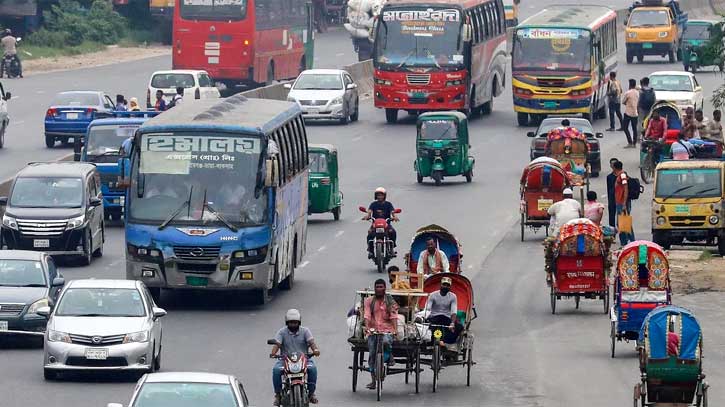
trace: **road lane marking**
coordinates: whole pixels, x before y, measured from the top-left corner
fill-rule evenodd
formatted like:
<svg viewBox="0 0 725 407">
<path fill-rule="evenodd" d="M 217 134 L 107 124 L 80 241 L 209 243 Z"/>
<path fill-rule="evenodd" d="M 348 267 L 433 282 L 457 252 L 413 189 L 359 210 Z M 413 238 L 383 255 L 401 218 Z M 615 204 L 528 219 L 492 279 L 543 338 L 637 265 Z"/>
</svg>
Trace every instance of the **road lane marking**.
<svg viewBox="0 0 725 407">
<path fill-rule="evenodd" d="M 301 263 L 298 267 L 299 268 L 303 268 L 307 266 L 310 262 L 309 261 L 305 261 Z"/>
<path fill-rule="evenodd" d="M 346 232 L 343 230 L 338 231 L 335 235 L 335 238 L 338 238 L 344 234 Z"/>
<path fill-rule="evenodd" d="M 320 247 L 316 250 L 319 252 L 321 252 L 325 250 L 326 248 L 326 246 L 324 245 Z"/>
<path fill-rule="evenodd" d="M 342 53 L 338 53 L 334 55 L 337 57 L 343 56 L 346 54 Z"/>
</svg>

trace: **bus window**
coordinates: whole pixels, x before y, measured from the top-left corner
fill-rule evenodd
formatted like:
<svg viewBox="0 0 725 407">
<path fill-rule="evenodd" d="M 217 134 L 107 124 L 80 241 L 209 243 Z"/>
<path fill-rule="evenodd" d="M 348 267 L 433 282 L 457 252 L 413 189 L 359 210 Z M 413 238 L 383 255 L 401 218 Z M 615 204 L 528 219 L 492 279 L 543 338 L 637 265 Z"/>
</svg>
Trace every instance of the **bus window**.
<svg viewBox="0 0 725 407">
<path fill-rule="evenodd" d="M 308 147 L 306 131 L 303 120 L 301 117 L 296 118 L 298 127 L 300 130 L 300 141 L 303 146 L 302 150 L 303 156 L 303 167 L 305 167 L 309 164 L 308 159 Z"/>
<path fill-rule="evenodd" d="M 306 153 L 304 150 L 302 140 L 302 133 L 299 127 L 296 119 L 292 121 L 291 120 L 290 124 L 297 152 L 296 158 L 298 171 L 304 170 L 305 166 L 305 157 Z"/>
<path fill-rule="evenodd" d="M 284 155 L 285 155 L 283 147 L 283 140 L 280 136 L 279 128 L 273 133 L 272 137 L 277 145 L 279 152 L 278 156 L 279 182 L 280 186 L 285 184 L 285 177 L 286 171 Z"/>
<path fill-rule="evenodd" d="M 285 177 L 288 181 L 294 174 L 294 170 L 292 166 L 292 153 L 289 138 L 285 127 L 283 126 L 278 130 L 282 141 L 282 145 L 283 145 L 285 166 L 286 170 L 285 173 Z"/>
<path fill-rule="evenodd" d="M 288 121 L 284 126 L 290 142 L 291 158 L 292 159 L 291 166 L 295 175 L 300 171 L 299 162 L 299 155 L 298 146 L 296 138 L 296 134 L 293 129 L 291 121 Z"/>
</svg>

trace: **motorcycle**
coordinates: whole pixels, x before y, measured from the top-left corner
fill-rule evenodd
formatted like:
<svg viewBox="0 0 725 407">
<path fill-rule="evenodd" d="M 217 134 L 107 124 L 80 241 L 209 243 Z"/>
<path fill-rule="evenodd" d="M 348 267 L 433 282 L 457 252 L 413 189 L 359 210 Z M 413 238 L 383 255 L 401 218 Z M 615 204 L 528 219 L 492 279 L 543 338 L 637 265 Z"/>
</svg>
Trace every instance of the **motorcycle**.
<svg viewBox="0 0 725 407">
<path fill-rule="evenodd" d="M 376 264 L 378 272 L 381 273 L 385 270 L 385 268 L 392 258 L 396 257 L 395 249 L 393 240 L 389 237 L 390 229 L 390 223 L 393 219 L 372 218 L 371 221 L 374 232 L 372 241 L 373 245 L 373 254 L 372 261 Z M 361 205 L 358 209 L 362 212 L 367 213 L 367 209 Z M 402 213 L 401 209 L 395 209 L 394 214 Z"/>
<path fill-rule="evenodd" d="M 5 55 L 2 60 L 0 64 L 0 78 L 4 77 L 7 73 L 7 78 L 16 78 L 20 76 L 20 63 L 19 58 L 16 53 L 16 55 Z M 16 38 L 16 46 L 20 44 L 21 38 Z"/>
<path fill-rule="evenodd" d="M 314 356 L 311 352 L 307 354 L 295 352 L 285 356 L 275 355 L 273 358 L 283 360 L 282 381 L 282 391 L 280 395 L 280 406 L 285 407 L 309 407 L 309 399 L 307 371 L 308 367 L 308 360 Z M 267 345 L 274 345 L 278 343 L 273 339 L 268 339 Z"/>
</svg>

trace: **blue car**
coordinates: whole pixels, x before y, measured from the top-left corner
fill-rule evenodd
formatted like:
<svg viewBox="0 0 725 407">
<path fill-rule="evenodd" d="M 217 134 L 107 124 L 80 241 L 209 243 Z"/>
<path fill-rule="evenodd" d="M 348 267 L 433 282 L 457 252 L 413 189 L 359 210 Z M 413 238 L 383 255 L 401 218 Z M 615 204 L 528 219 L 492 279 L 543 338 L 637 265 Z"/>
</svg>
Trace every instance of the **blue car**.
<svg viewBox="0 0 725 407">
<path fill-rule="evenodd" d="M 58 140 L 67 145 L 70 139 L 83 139 L 89 125 L 94 119 L 112 116 L 115 106 L 111 98 L 102 91 L 68 91 L 57 94 L 46 113 L 44 130 L 46 147 L 52 148 Z"/>
</svg>

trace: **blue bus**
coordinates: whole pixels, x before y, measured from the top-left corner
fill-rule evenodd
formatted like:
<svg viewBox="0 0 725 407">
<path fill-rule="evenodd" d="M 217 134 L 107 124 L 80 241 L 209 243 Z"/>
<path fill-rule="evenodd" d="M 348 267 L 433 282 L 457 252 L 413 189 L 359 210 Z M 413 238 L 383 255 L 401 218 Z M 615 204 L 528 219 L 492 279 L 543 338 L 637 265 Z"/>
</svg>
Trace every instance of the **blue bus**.
<svg viewBox="0 0 725 407">
<path fill-rule="evenodd" d="M 74 161 L 95 163 L 100 174 L 105 216 L 113 220 L 120 220 L 125 202 L 125 189 L 119 182 L 121 175 L 119 163 L 119 159 L 127 160 L 127 153 L 121 153 L 121 147 L 124 142 L 133 136 L 135 132 L 148 118 L 156 116 L 159 112 L 153 111 L 149 112 L 115 112 L 113 118 L 96 119 L 90 123 L 84 140 L 76 140 L 74 147 Z"/>
<path fill-rule="evenodd" d="M 144 123 L 135 134 L 131 148 L 130 171 L 126 201 L 126 278 L 143 281 L 151 290 L 151 294 L 158 298 L 162 288 L 180 289 L 253 290 L 254 302 L 263 304 L 270 299 L 270 293 L 278 288 L 291 289 L 294 282 L 294 270 L 305 254 L 308 194 L 308 148 L 306 132 L 299 105 L 289 102 L 246 98 L 239 95 L 225 99 L 188 101 Z"/>
</svg>

